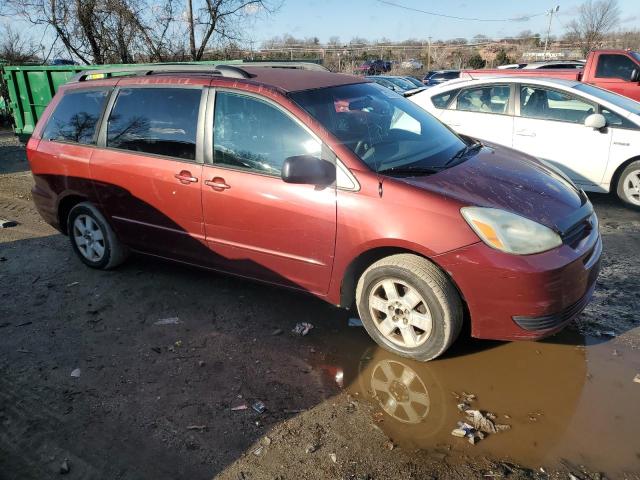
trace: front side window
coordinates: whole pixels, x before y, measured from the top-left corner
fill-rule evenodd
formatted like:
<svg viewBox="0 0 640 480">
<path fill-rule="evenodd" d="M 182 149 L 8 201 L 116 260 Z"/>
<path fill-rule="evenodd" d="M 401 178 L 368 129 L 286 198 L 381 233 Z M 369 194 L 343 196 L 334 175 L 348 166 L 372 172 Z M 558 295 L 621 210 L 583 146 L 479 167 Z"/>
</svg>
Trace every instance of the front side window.
<svg viewBox="0 0 640 480">
<path fill-rule="evenodd" d="M 531 118 L 560 121 L 572 123 L 583 123 L 587 117 L 595 112 L 594 106 L 590 103 L 576 98 L 562 92 L 539 87 L 522 86 L 520 90 L 520 116 L 527 118 Z"/>
<path fill-rule="evenodd" d="M 195 160 L 197 126 L 200 101 L 202 93 L 202 89 L 168 88 L 122 88 L 119 92 L 108 121 L 107 130 L 107 146 L 109 147 L 191 160 Z"/>
<path fill-rule="evenodd" d="M 92 90 L 74 91 L 65 93 L 55 109 L 47 123 L 42 135 L 43 140 L 63 141 L 84 144 L 93 144 L 97 124 L 109 93 L 109 90 Z"/>
<path fill-rule="evenodd" d="M 508 112 L 508 105 L 510 93 L 510 87 L 507 85 L 490 85 L 482 87 L 463 90 L 457 98 L 456 110 L 487 113 L 495 113 L 504 114 Z"/>
<path fill-rule="evenodd" d="M 291 93 L 290 97 L 328 130 L 337 140 L 350 149 L 373 171 L 397 171 L 406 168 L 437 171 L 453 165 L 457 159 L 456 155 L 466 145 L 458 136 L 416 104 L 374 83 L 361 83 Z"/>
<path fill-rule="evenodd" d="M 290 117 L 282 111 L 269 103 L 250 96 L 217 91 L 215 101 L 214 132 L 214 164 L 253 171 L 264 174 L 279 176 L 285 159 L 292 156 L 309 155 L 321 158 L 321 143 Z"/>
<path fill-rule="evenodd" d="M 601 78 L 616 78 L 628 81 L 631 79 L 631 75 L 634 69 L 639 68 L 631 59 L 624 55 L 612 54 L 604 54 L 599 56 L 596 72 L 596 77 Z"/>
</svg>

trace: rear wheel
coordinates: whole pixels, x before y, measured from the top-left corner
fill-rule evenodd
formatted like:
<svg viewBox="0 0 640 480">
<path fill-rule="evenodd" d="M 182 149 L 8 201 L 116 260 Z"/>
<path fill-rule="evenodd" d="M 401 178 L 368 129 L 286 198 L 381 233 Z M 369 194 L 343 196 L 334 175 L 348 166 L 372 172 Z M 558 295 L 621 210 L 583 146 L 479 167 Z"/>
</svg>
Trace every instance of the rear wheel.
<svg viewBox="0 0 640 480">
<path fill-rule="evenodd" d="M 617 185 L 617 194 L 620 199 L 627 204 L 636 208 L 640 208 L 640 160 L 632 162 L 622 171 L 619 177 Z"/>
<path fill-rule="evenodd" d="M 382 347 L 399 355 L 421 361 L 428 361 L 442 354 L 458 336 L 463 322 L 463 313 L 462 302 L 456 289 L 451 282 L 439 268 L 424 258 L 409 254 L 398 254 L 380 260 L 369 267 L 363 274 L 359 280 L 356 291 L 357 306 L 362 322 L 370 336 Z"/>
<path fill-rule="evenodd" d="M 120 243 L 112 229 L 102 214 L 91 204 L 91 203 L 83 202 L 73 207 L 69 213 L 68 220 L 68 234 L 74 251 L 85 264 L 93 268 L 102 269 L 109 269 L 114 268 L 120 264 L 126 259 L 127 253 L 126 248 Z"/>
</svg>

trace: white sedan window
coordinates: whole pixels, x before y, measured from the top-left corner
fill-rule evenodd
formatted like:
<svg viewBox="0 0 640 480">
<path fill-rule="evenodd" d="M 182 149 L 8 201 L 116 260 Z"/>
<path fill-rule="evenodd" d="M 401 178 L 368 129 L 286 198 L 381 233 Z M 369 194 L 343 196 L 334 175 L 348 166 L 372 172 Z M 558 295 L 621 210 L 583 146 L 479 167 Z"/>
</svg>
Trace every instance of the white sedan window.
<svg viewBox="0 0 640 480">
<path fill-rule="evenodd" d="M 540 87 L 522 86 L 520 93 L 520 113 L 522 117 L 561 121 L 573 123 L 583 123 L 586 117 L 594 113 L 594 106 L 590 103 L 565 94 L 561 92 Z"/>
</svg>

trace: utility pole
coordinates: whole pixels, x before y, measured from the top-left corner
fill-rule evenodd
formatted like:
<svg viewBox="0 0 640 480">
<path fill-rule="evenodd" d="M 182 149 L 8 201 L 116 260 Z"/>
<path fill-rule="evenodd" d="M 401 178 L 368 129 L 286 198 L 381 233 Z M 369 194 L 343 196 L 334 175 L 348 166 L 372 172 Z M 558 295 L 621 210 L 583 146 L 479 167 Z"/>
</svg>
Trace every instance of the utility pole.
<svg viewBox="0 0 640 480">
<path fill-rule="evenodd" d="M 549 16 L 549 21 L 547 33 L 544 50 L 543 57 L 543 58 L 547 58 L 546 57 L 550 36 L 550 32 L 552 23 L 553 15 L 559 11 L 559 5 L 556 5 L 556 7 L 549 10 L 547 13 Z"/>
<path fill-rule="evenodd" d="M 430 71 L 431 69 L 431 41 L 432 37 L 430 35 L 428 38 L 428 50 L 427 67 L 427 71 Z"/>
</svg>

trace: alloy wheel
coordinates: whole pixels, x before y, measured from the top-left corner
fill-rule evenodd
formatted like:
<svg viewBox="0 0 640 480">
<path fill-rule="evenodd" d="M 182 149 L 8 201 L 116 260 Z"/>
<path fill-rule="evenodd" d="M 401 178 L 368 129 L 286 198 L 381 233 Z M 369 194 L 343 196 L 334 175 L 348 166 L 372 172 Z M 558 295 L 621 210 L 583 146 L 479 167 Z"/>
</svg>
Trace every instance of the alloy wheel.
<svg viewBox="0 0 640 480">
<path fill-rule="evenodd" d="M 628 200 L 632 204 L 640 206 L 640 170 L 633 170 L 627 174 L 623 181 L 623 189 L 625 196 Z"/>
<path fill-rule="evenodd" d="M 375 284 L 370 291 L 368 304 L 371 316 L 378 331 L 389 341 L 402 347 L 415 348 L 427 341 L 433 328 L 432 316 L 426 302 L 416 289 L 406 282 L 396 278 L 385 278 Z"/>
<path fill-rule="evenodd" d="M 75 243 L 80 253 L 88 260 L 92 262 L 98 262 L 102 260 L 105 254 L 106 248 L 104 234 L 99 224 L 89 215 L 81 214 L 76 217 L 73 224 L 73 234 Z"/>
</svg>

